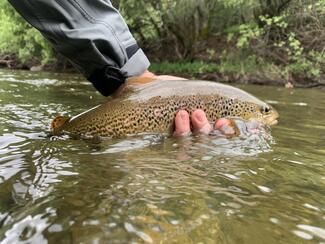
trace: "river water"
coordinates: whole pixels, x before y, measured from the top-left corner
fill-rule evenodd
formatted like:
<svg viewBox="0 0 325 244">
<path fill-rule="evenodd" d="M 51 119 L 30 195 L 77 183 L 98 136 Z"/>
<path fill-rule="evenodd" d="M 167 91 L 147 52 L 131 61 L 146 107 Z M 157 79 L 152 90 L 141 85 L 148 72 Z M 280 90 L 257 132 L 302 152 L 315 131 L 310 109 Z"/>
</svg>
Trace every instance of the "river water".
<svg viewBox="0 0 325 244">
<path fill-rule="evenodd" d="M 273 105 L 280 112 L 280 123 L 272 128 L 271 137 L 256 134 L 245 137 L 231 139 L 197 136 L 186 138 L 166 138 L 161 135 L 146 135 L 100 142 L 76 140 L 65 137 L 50 137 L 48 132 L 51 121 L 57 114 L 74 115 L 105 101 L 84 79 L 76 75 L 0 70 L 0 243 L 158 243 L 325 243 L 325 91 L 316 89 L 288 89 L 276 87 L 239 86 Z"/>
</svg>

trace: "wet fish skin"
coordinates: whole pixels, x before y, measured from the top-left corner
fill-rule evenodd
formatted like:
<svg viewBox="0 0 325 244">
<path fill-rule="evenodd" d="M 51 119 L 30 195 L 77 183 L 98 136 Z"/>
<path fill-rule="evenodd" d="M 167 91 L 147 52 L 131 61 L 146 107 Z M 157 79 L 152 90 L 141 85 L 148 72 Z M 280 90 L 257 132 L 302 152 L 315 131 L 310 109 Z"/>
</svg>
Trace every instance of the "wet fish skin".
<svg viewBox="0 0 325 244">
<path fill-rule="evenodd" d="M 275 124 L 279 116 L 276 110 L 269 105 L 246 92 L 237 88 L 227 85 L 219 83 L 206 81 L 192 81 L 186 80 L 162 81 L 158 80 L 146 84 L 138 85 L 130 84 L 120 96 L 76 116 L 69 119 L 62 119 L 63 122 L 53 126 L 52 131 L 54 135 L 65 133 L 88 136 L 113 137 L 121 137 L 133 134 L 150 132 L 157 133 L 171 133 L 173 129 L 175 114 L 181 109 L 185 109 L 190 113 L 197 109 L 201 109 L 206 112 L 208 120 L 212 122 L 223 117 L 231 117 L 240 118 L 246 120 L 256 120 L 269 125 Z"/>
</svg>

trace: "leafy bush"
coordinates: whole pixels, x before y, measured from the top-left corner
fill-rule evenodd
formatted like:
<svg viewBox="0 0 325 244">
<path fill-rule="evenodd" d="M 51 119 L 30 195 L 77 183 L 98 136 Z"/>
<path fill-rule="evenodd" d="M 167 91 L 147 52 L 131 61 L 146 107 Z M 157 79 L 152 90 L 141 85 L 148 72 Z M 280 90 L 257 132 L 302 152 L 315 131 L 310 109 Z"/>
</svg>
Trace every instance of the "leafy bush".
<svg viewBox="0 0 325 244">
<path fill-rule="evenodd" d="M 176 62 L 176 63 L 165 61 L 166 62 L 156 63 L 152 63 L 151 68 L 152 71 L 157 73 L 176 74 L 197 74 L 210 73 L 219 72 L 219 66 L 215 64 L 209 64 L 202 62 L 197 61 L 193 62 Z"/>
<path fill-rule="evenodd" d="M 262 3 L 254 9 L 255 20 L 242 24 L 237 28 L 232 27 L 231 31 L 227 34 L 230 40 L 236 39 L 236 47 L 243 52 L 250 52 L 266 61 L 282 66 L 288 76 L 295 75 L 302 76 L 308 80 L 316 80 L 325 74 L 325 50 L 324 46 L 325 40 L 325 0 L 314 1 L 304 0 L 293 1 L 287 0 L 271 0 L 269 1 L 259 1 Z M 265 2 L 272 2 L 272 4 L 265 6 Z"/>
<path fill-rule="evenodd" d="M 26 21 L 22 19 L 16 11 L 9 5 L 8 1 L 4 0 L 0 0 L 0 44 L 0 52 L 1 56 L 10 55 L 15 55 L 23 63 L 38 63 L 40 62 L 44 64 L 48 63 L 53 60 L 54 56 L 52 49 L 47 42 L 41 35 L 38 31 L 31 27 Z"/>
</svg>

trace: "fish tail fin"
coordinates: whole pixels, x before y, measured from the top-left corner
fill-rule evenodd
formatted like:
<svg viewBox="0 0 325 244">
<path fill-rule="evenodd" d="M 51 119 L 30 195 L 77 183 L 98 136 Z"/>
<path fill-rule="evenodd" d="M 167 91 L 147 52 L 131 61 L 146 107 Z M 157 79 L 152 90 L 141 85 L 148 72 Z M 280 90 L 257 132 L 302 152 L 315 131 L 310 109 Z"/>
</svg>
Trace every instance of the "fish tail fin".
<svg viewBox="0 0 325 244">
<path fill-rule="evenodd" d="M 67 123 L 70 119 L 70 117 L 66 117 L 59 115 L 57 115 L 53 120 L 51 123 L 51 129 L 54 134 L 59 131 L 61 127 Z"/>
</svg>

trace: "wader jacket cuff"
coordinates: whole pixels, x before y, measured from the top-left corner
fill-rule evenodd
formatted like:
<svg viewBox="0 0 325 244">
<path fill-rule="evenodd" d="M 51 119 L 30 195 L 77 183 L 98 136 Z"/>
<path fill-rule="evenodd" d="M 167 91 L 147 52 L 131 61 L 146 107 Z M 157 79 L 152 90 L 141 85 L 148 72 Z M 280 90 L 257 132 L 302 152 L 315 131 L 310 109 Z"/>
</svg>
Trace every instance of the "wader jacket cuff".
<svg viewBox="0 0 325 244">
<path fill-rule="evenodd" d="M 106 96 L 111 94 L 124 82 L 127 77 L 140 75 L 148 68 L 150 64 L 147 58 L 136 42 L 119 12 L 114 8 L 109 0 L 9 0 L 13 7 L 51 43 L 55 50 L 67 57 L 74 65 L 95 87 L 100 93 Z"/>
<path fill-rule="evenodd" d="M 118 87 L 124 83 L 127 77 L 138 76 L 142 74 L 147 70 L 150 65 L 150 63 L 146 56 L 142 50 L 143 49 L 138 49 L 135 54 L 133 54 L 123 67 L 120 69 L 110 66 L 102 67 L 104 68 L 96 70 L 87 78 L 101 94 L 105 96 L 109 96 L 116 91 Z"/>
</svg>

